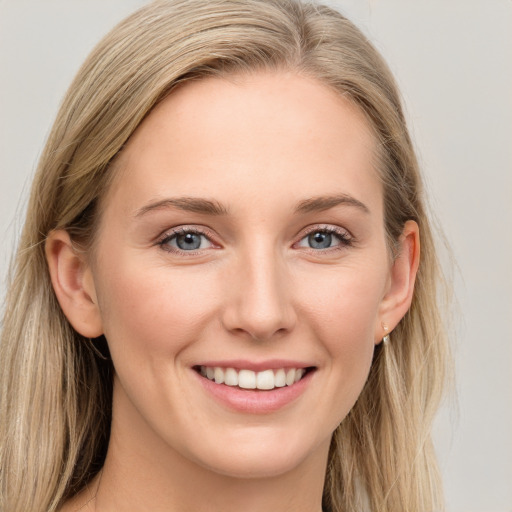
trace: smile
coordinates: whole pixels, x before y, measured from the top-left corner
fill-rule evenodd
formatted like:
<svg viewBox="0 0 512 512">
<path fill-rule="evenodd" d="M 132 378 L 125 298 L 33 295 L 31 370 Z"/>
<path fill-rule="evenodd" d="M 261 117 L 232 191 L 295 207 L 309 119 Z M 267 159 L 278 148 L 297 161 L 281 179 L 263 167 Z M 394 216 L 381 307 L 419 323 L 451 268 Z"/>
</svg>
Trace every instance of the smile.
<svg viewBox="0 0 512 512">
<path fill-rule="evenodd" d="M 205 362 L 192 367 L 193 372 L 206 393 L 218 403 L 239 413 L 248 414 L 267 414 L 272 413 L 290 405 L 300 398 L 310 388 L 318 369 L 318 366 L 310 366 L 299 362 L 281 361 L 276 360 L 263 362 L 234 360 L 230 361 L 217 361 L 209 363 Z"/>
<path fill-rule="evenodd" d="M 247 369 L 241 369 L 201 366 L 197 368 L 201 375 L 209 380 L 219 384 L 223 384 L 227 386 L 250 390 L 271 390 L 293 385 L 302 379 L 307 372 L 309 368 L 291 368 L 269 369 L 261 371 L 255 371 Z"/>
</svg>

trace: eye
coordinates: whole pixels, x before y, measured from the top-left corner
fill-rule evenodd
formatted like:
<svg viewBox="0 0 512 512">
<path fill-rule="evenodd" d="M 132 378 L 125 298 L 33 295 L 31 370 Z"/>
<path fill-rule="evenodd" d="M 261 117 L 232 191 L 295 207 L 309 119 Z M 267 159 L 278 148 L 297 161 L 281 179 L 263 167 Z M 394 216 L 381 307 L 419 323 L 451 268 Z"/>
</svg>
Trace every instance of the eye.
<svg viewBox="0 0 512 512">
<path fill-rule="evenodd" d="M 165 250 L 172 252 L 189 252 L 196 251 L 213 247 L 213 244 L 210 240 L 207 235 L 196 229 L 182 229 L 166 235 L 158 244 Z"/>
<path fill-rule="evenodd" d="M 351 244 L 352 242 L 351 236 L 346 231 L 339 228 L 330 228 L 315 229 L 311 231 L 299 241 L 297 245 L 300 247 L 304 247 L 316 250 L 324 250 L 334 248 L 347 246 Z"/>
</svg>

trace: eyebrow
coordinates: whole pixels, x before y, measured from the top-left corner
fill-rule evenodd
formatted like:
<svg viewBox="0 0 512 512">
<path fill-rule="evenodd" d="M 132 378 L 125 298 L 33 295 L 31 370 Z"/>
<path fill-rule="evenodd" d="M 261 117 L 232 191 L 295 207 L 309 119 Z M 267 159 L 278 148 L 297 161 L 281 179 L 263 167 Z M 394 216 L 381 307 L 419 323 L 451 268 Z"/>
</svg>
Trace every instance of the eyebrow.
<svg viewBox="0 0 512 512">
<path fill-rule="evenodd" d="M 169 198 L 153 202 L 137 210 L 134 217 L 140 217 L 152 211 L 173 208 L 185 211 L 216 216 L 225 215 L 228 213 L 227 209 L 217 201 L 202 198 L 188 197 L 180 197 L 176 198 Z"/>
<path fill-rule="evenodd" d="M 357 199 L 347 194 L 340 194 L 336 195 L 320 196 L 307 199 L 299 202 L 296 208 L 296 213 L 307 213 L 323 211 L 327 210 L 339 205 L 346 205 L 358 208 L 365 213 L 369 215 L 370 211 L 366 205 Z"/>
<path fill-rule="evenodd" d="M 203 198 L 187 197 L 179 197 L 177 198 L 168 198 L 156 201 L 144 206 L 136 211 L 135 217 L 140 217 L 152 211 L 174 208 L 184 211 L 209 215 L 220 216 L 229 214 L 227 208 L 217 201 Z M 355 198 L 347 194 L 340 194 L 336 195 L 320 196 L 306 199 L 298 203 L 295 209 L 296 213 L 308 213 L 324 211 L 339 205 L 346 205 L 358 208 L 365 213 L 371 213 L 365 204 Z"/>
</svg>

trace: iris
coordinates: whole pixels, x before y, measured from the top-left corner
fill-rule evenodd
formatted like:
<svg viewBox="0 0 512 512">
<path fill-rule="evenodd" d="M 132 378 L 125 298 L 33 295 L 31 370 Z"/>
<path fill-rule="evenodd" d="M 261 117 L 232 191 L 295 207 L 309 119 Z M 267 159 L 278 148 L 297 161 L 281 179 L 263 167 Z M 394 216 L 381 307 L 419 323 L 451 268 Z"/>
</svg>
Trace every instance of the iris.
<svg viewBox="0 0 512 512">
<path fill-rule="evenodd" d="M 308 242 L 311 248 L 318 249 L 323 249 L 331 247 L 332 243 L 332 234 L 327 232 L 315 232 L 308 235 Z"/>
</svg>

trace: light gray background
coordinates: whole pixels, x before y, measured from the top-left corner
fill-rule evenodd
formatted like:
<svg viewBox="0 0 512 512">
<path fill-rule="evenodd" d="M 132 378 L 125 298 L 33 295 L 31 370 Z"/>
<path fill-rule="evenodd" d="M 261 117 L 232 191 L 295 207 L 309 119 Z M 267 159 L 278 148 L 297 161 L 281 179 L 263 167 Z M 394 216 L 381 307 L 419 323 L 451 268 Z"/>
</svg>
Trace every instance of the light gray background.
<svg viewBox="0 0 512 512">
<path fill-rule="evenodd" d="M 443 410 L 436 427 L 437 444 L 445 480 L 449 512 L 512 512 L 512 275 L 512 0 L 333 0 L 329 3 L 339 7 L 368 34 L 390 63 L 403 92 L 408 114 L 434 207 L 456 258 L 455 288 L 460 310 L 455 326 L 458 406 L 449 401 Z M 31 175 L 64 91 L 93 44 L 116 22 L 145 1 L 139 0 L 0 0 L 0 237 L 0 299 L 5 295 L 4 278 L 14 242 L 21 225 Z"/>
</svg>

